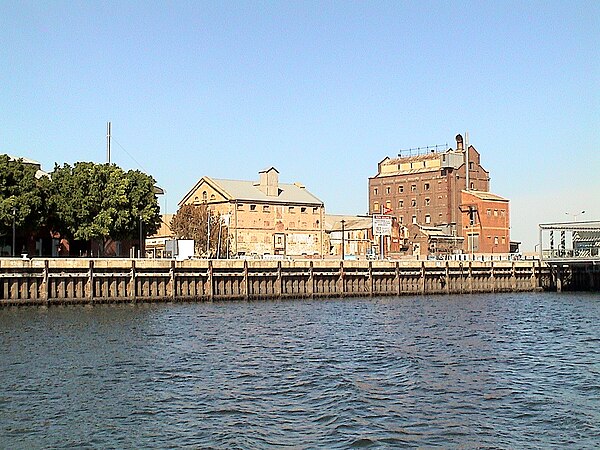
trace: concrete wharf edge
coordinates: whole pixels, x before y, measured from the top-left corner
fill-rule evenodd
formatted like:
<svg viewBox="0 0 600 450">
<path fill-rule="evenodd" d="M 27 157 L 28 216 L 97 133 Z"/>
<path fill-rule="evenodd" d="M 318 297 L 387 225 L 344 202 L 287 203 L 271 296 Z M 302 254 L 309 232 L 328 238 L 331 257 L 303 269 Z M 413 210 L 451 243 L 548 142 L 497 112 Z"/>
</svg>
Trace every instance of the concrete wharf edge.
<svg viewBox="0 0 600 450">
<path fill-rule="evenodd" d="M 183 261 L 139 259 L 6 259 L 0 260 L 0 306 L 29 305 L 127 303 L 145 302 L 210 301 L 307 298 L 390 296 L 425 294 L 463 294 L 467 293 L 535 291 L 552 288 L 553 278 L 549 267 L 537 261 L 382 261 L 303 260 L 285 261 L 243 260 L 189 260 Z"/>
</svg>

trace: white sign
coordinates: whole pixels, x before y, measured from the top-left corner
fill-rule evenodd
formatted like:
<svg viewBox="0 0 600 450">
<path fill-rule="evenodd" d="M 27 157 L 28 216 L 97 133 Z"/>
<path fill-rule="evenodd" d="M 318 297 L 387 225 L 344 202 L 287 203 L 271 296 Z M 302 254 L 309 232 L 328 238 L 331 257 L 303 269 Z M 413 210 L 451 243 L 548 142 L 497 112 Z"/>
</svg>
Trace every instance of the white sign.
<svg viewBox="0 0 600 450">
<path fill-rule="evenodd" d="M 392 217 L 384 215 L 373 215 L 373 234 L 377 236 L 385 235 L 390 237 L 392 228 Z"/>
</svg>

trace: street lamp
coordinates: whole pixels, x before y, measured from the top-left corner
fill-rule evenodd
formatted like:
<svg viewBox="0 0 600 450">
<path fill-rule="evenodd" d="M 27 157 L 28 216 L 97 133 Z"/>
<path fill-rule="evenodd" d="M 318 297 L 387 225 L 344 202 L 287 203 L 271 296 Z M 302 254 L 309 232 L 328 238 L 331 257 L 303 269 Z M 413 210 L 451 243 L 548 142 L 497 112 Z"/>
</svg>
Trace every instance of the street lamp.
<svg viewBox="0 0 600 450">
<path fill-rule="evenodd" d="M 585 213 L 585 210 L 581 210 L 583 211 L 576 213 L 572 213 L 566 212 L 565 214 L 573 217 L 573 221 L 577 221 L 578 216 L 579 216 Z"/>
<path fill-rule="evenodd" d="M 343 219 L 341 220 L 342 236 L 341 256 L 342 260 L 346 259 L 345 258 L 345 220 Z"/>
<path fill-rule="evenodd" d="M 143 243 L 143 218 L 141 214 L 140 213 L 139 228 L 139 257 L 142 258 L 143 252 L 143 246 L 144 248 L 142 241 Z"/>
<path fill-rule="evenodd" d="M 16 238 L 16 214 L 17 210 L 14 206 L 12 210 L 13 215 L 12 232 L 12 254 L 13 258 L 15 256 Z"/>
</svg>

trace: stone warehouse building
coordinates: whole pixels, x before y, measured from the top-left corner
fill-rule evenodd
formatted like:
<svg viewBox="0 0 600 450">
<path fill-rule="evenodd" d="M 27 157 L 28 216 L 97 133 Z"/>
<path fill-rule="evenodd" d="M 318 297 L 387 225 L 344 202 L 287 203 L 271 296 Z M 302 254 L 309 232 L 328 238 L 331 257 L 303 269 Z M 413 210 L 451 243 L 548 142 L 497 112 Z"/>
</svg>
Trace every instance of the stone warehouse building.
<svg viewBox="0 0 600 450">
<path fill-rule="evenodd" d="M 397 218 L 400 224 L 426 227 L 430 236 L 439 234 L 448 237 L 461 237 L 460 246 L 453 252 L 478 253 L 490 252 L 508 253 L 510 248 L 508 205 L 508 200 L 490 193 L 490 173 L 481 166 L 480 153 L 472 146 L 465 147 L 463 138 L 459 133 L 456 137 L 456 149 L 450 148 L 443 152 L 431 151 L 424 153 L 393 158 L 387 157 L 378 164 L 378 173 L 369 179 L 369 213 L 378 215 L 382 210 L 389 211 Z M 425 255 L 436 252 L 434 243 L 419 242 L 413 249 L 414 253 Z M 436 234 L 432 228 L 437 228 L 440 232 Z M 488 218 L 488 209 L 492 215 Z"/>
<path fill-rule="evenodd" d="M 179 203 L 180 207 L 187 204 L 198 205 L 206 203 L 211 210 L 218 212 L 230 220 L 228 229 L 230 250 L 232 254 L 243 255 L 271 255 L 321 257 L 324 253 L 324 203 L 299 183 L 289 184 L 279 183 L 279 171 L 274 166 L 259 172 L 259 181 L 228 180 L 205 177 L 201 178 Z"/>
</svg>

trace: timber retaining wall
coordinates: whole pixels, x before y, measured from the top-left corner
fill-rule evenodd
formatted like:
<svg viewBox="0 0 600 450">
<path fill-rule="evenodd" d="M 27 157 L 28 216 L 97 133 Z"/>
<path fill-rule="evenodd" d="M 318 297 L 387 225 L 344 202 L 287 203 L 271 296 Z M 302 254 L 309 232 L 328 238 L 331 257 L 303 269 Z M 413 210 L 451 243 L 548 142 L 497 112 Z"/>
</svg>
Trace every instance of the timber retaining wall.
<svg viewBox="0 0 600 450">
<path fill-rule="evenodd" d="M 291 261 L 231 260 L 189 260 L 185 261 L 130 259 L 62 259 L 0 259 L 0 306 L 38 304 L 143 302 L 156 301 L 199 301 L 367 296 L 382 296 L 416 294 L 456 294 L 465 293 L 533 291 L 548 287 L 551 281 L 548 268 L 537 261 L 491 261 L 487 262 L 429 261 L 341 261 L 337 260 Z"/>
</svg>

